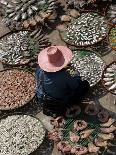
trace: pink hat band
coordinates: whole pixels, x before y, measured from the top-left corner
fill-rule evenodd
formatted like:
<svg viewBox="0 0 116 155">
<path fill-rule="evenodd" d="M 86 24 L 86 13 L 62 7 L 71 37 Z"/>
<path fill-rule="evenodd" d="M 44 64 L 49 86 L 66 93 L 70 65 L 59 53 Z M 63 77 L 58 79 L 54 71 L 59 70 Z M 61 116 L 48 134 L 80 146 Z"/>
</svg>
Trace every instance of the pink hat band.
<svg viewBox="0 0 116 155">
<path fill-rule="evenodd" d="M 54 46 L 50 47 L 47 49 L 47 53 L 49 62 L 54 64 L 55 63 L 60 59 L 61 59 L 62 56 L 63 58 L 62 52 L 56 47 L 52 47 Z"/>
</svg>

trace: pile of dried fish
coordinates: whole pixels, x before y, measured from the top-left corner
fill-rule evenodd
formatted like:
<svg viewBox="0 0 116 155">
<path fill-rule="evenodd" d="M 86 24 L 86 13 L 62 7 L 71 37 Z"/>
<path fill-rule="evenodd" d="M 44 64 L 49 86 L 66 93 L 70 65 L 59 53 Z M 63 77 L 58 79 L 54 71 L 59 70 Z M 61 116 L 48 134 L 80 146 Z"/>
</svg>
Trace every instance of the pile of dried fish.
<svg viewBox="0 0 116 155">
<path fill-rule="evenodd" d="M 9 116 L 4 119 L 3 118 L 0 122 L 0 154 L 3 155 L 14 155 L 18 154 L 23 155 L 27 155 L 36 150 L 41 144 L 42 143 L 45 136 L 45 130 L 41 122 L 37 119 L 33 117 L 26 115 L 11 115 L 13 116 Z"/>
<path fill-rule="evenodd" d="M 39 51 L 44 48 L 48 45 L 47 41 L 44 36 L 40 32 L 36 34 L 35 31 L 31 33 L 28 31 L 16 31 L 18 32 L 10 33 L 9 35 L 9 33 L 3 37 L 2 38 L 0 41 L 0 61 L 4 62 L 5 63 L 13 65 L 18 64 L 24 64 L 28 63 L 29 60 L 37 57 Z"/>
<path fill-rule="evenodd" d="M 109 33 L 109 43 L 112 49 L 116 50 L 116 25 L 112 27 Z"/>
<path fill-rule="evenodd" d="M 73 6 L 73 8 L 75 8 L 79 10 L 81 10 L 83 7 L 96 2 L 96 0 L 66 0 L 68 6 Z"/>
<path fill-rule="evenodd" d="M 73 76 L 77 71 L 79 72 L 81 77 L 82 77 L 82 80 L 87 80 L 89 82 L 90 86 L 93 86 L 98 83 L 101 79 L 103 71 L 105 67 L 105 63 L 103 61 L 99 56 L 92 52 L 87 50 L 75 50 L 74 51 L 73 50 L 74 56 L 71 62 L 72 69 L 71 67 L 69 70 L 69 71 Z"/>
<path fill-rule="evenodd" d="M 108 66 L 105 70 L 103 76 L 103 78 L 102 78 L 104 86 L 108 89 L 107 90 L 116 95 L 116 62 L 114 62 L 109 65 Z"/>
<path fill-rule="evenodd" d="M 22 70 L 12 69 L 14 70 L 10 70 L 2 71 L 0 73 L 0 83 L 1 81 L 0 88 L 0 109 L 2 110 L 13 109 L 22 106 L 30 101 L 35 95 L 36 84 L 34 76 L 31 74 Z"/>
<path fill-rule="evenodd" d="M 108 11 L 107 12 L 107 16 L 109 19 L 114 18 L 116 18 L 116 5 L 110 5 Z"/>
<path fill-rule="evenodd" d="M 114 146 L 113 144 L 108 141 L 114 139 L 114 133 L 112 133 L 116 131 L 116 126 L 114 125 L 115 121 L 115 119 L 111 118 L 111 117 L 106 120 L 105 123 L 98 123 L 98 121 L 96 117 L 96 115 L 102 112 L 103 115 L 103 108 L 101 112 L 99 108 L 97 110 L 95 105 L 93 106 L 87 105 L 86 109 L 85 107 L 85 112 L 87 112 L 87 110 L 90 110 L 90 113 L 85 113 L 88 115 L 93 115 L 92 118 L 91 122 L 89 117 L 85 119 L 90 120 L 88 121 L 83 120 L 82 117 L 85 118 L 85 117 L 81 116 L 84 114 L 83 113 L 76 118 L 69 118 L 64 120 L 64 118 L 62 117 L 55 118 L 54 121 L 51 122 L 54 128 L 53 130 L 49 132 L 48 137 L 56 142 L 58 150 L 62 152 L 67 154 L 67 153 L 75 155 L 80 154 L 78 155 L 82 155 L 88 153 L 100 153 L 101 149 L 104 150 L 108 149 L 110 146 Z M 58 120 L 61 120 L 61 122 L 58 122 Z M 77 119 L 77 118 L 81 118 L 81 119 Z M 94 112 L 91 111 L 93 110 Z"/>
<path fill-rule="evenodd" d="M 85 46 L 92 45 L 98 42 L 104 38 L 107 34 L 108 30 L 108 26 L 106 21 L 104 17 L 100 16 L 96 13 L 92 12 L 87 12 L 89 13 L 83 13 L 77 18 L 73 20 L 72 21 L 68 26 L 62 37 L 63 37 L 63 40 L 68 43 L 75 46 Z"/>
<path fill-rule="evenodd" d="M 35 26 L 38 24 L 40 24 L 44 23 L 46 19 L 47 19 L 51 16 L 55 9 L 55 7 L 56 1 L 52 0 L 19 0 L 10 0 L 12 1 L 4 0 L 0 0 L 0 2 L 3 6 L 4 4 L 4 9 L 6 14 L 4 20 L 7 26 L 14 25 L 15 29 L 17 26 L 27 28 Z"/>
</svg>

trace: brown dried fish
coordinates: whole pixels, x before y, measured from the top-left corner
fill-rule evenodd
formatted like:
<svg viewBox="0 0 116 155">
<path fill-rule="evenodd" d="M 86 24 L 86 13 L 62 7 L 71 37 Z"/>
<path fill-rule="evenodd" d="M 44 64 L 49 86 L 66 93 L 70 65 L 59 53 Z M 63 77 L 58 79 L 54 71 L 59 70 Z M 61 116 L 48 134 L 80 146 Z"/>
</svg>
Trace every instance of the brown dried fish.
<svg viewBox="0 0 116 155">
<path fill-rule="evenodd" d="M 116 131 L 116 126 L 112 125 L 110 127 L 106 128 L 100 128 L 100 130 L 104 133 L 110 133 Z"/>
<path fill-rule="evenodd" d="M 78 142 L 80 138 L 78 135 L 70 131 L 70 134 L 69 132 L 71 142 Z"/>
<path fill-rule="evenodd" d="M 97 153 L 100 149 L 100 147 L 96 147 L 92 142 L 88 144 L 88 149 L 90 153 Z"/>
<path fill-rule="evenodd" d="M 107 134 L 103 133 L 99 133 L 98 136 L 99 137 L 103 139 L 104 140 L 112 140 L 114 138 L 114 134 L 112 133 Z"/>
<path fill-rule="evenodd" d="M 84 138 L 88 138 L 92 133 L 95 129 L 89 129 L 82 131 L 80 134 L 81 138 L 83 139 Z"/>
<path fill-rule="evenodd" d="M 87 122 L 86 122 L 83 120 L 76 120 L 74 123 L 73 128 L 74 126 L 74 130 L 79 131 L 85 129 L 87 126 Z"/>
<path fill-rule="evenodd" d="M 94 139 L 96 140 L 94 141 L 96 146 L 101 147 L 107 147 L 108 143 L 107 141 L 103 140 L 104 139 L 97 137 L 99 138 Z"/>
<path fill-rule="evenodd" d="M 108 122 L 100 124 L 101 127 L 108 127 L 112 125 L 115 121 L 115 119 L 111 118 L 109 118 Z"/>
</svg>

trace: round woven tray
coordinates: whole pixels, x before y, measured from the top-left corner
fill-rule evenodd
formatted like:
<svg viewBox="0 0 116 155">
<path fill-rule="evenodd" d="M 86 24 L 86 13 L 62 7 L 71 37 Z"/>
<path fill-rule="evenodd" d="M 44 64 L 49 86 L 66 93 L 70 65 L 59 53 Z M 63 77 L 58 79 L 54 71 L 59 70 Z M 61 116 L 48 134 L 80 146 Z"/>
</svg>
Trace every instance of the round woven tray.
<svg viewBox="0 0 116 155">
<path fill-rule="evenodd" d="M 0 75 L 1 79 L 1 89 L 0 100 L 1 104 L 0 106 L 0 110 L 10 110 L 15 109 L 21 107 L 26 104 L 30 102 L 35 96 L 36 83 L 34 75 L 30 72 L 25 71 L 21 69 L 8 69 L 0 71 L 1 77 Z M 15 92 L 10 91 L 12 90 L 9 91 L 10 88 L 11 90 L 11 82 L 10 84 L 4 91 L 3 93 L 2 88 L 3 81 L 4 79 L 5 80 L 5 86 L 7 83 L 8 82 L 9 85 L 10 77 L 8 81 L 7 82 L 4 78 L 3 80 L 2 77 L 3 72 L 5 74 L 7 71 L 10 72 L 10 71 L 13 72 L 12 77 L 13 78 L 15 78 L 13 82 L 12 80 L 12 89 L 17 89 L 16 94 L 12 94 Z M 19 75 L 20 73 L 20 77 L 16 77 L 16 72 L 17 70 Z M 28 81 L 27 82 L 26 76 L 29 75 L 30 77 Z M 23 74 L 22 73 L 23 77 L 23 78 L 25 77 L 25 79 L 21 79 L 22 78 L 21 75 L 21 71 Z M 7 94 L 9 95 L 5 97 L 5 98 L 3 97 Z M 32 82 L 30 85 L 30 80 L 32 80 Z M 20 86 L 20 84 L 22 84 L 23 82 L 23 86 Z M 33 88 L 31 91 L 31 87 Z M 5 100 L 4 102 L 1 100 Z M 20 91 L 23 90 L 23 92 Z M 8 101 L 12 100 L 11 101 L 11 102 Z M 4 92 L 7 91 L 6 93 Z M 11 94 L 9 94 L 10 92 Z M 24 95 L 25 93 L 25 97 Z M 6 104 L 5 102 L 6 100 Z M 24 75 L 25 73 L 25 76 Z M 9 97 L 11 98 L 8 98 Z M 2 99 L 3 98 L 5 99 Z"/>
<path fill-rule="evenodd" d="M 116 25 L 114 24 L 110 29 L 108 35 L 108 41 L 111 48 L 116 51 Z M 114 34 L 113 38 L 114 36 L 113 43 L 111 40 L 110 42 L 111 32 L 113 33 L 112 31 L 114 31 L 114 33 L 113 36 Z M 112 45 L 113 44 L 115 45 Z"/>
<path fill-rule="evenodd" d="M 17 34 L 20 35 L 21 31 L 23 34 L 23 32 L 27 32 L 27 34 L 23 36 L 24 40 L 27 35 L 28 39 L 27 37 L 28 42 L 25 41 L 26 46 L 28 46 L 28 49 L 25 49 L 28 51 L 26 51 L 23 49 L 19 49 L 19 44 L 18 47 L 17 46 L 16 42 L 15 45 L 12 49 L 14 52 L 14 53 L 12 51 L 10 57 L 8 58 L 14 57 L 14 61 L 8 62 L 8 59 L 4 60 L 2 54 L 0 60 L 3 64 L 5 64 L 10 66 L 14 66 L 16 67 L 21 65 L 23 66 L 29 64 L 30 61 L 34 59 L 36 59 L 37 55 L 38 55 L 39 51 L 46 47 L 50 44 L 48 40 L 47 42 L 47 38 L 44 38 L 44 34 L 40 33 L 37 38 L 35 38 L 36 34 L 32 36 L 31 35 L 32 31 L 24 30 L 16 30 L 18 31 L 13 31 L 6 34 L 1 37 L 0 38 L 0 43 L 1 43 L 0 47 L 1 51 L 3 48 L 3 52 L 4 50 L 8 51 L 9 44 L 10 46 L 10 41 L 7 45 L 8 47 L 5 47 L 3 44 L 4 43 L 5 45 L 6 39 L 7 38 L 9 37 Z M 18 54 L 17 51 L 14 49 L 17 48 L 18 48 L 19 52 L 18 50 Z M 22 43 L 19 41 L 20 47 Z M 5 56 L 8 57 L 8 54 Z M 23 45 L 22 48 L 24 47 Z M 13 46 L 13 43 L 12 44 Z M 15 53 L 15 56 L 14 54 Z"/>
<path fill-rule="evenodd" d="M 83 49 L 74 49 L 76 50 L 72 50 L 74 54 L 74 58 L 72 60 L 71 65 L 72 63 L 72 68 L 70 69 L 69 70 L 70 73 L 73 74 L 72 72 L 76 73 L 76 71 L 79 71 L 80 75 L 82 78 L 82 80 L 87 80 L 90 84 L 91 87 L 95 86 L 101 79 L 102 77 L 102 71 L 103 71 L 105 67 L 105 63 L 101 57 L 95 52 L 89 50 Z M 97 68 L 100 73 L 98 74 L 96 71 Z M 94 57 L 95 60 L 94 61 L 92 57 Z M 76 63 L 77 65 L 77 70 L 76 67 Z M 84 64 L 81 63 L 85 62 L 84 63 Z M 101 69 L 101 70 L 98 69 L 102 68 Z M 97 59 L 98 57 L 98 61 Z M 100 64 L 99 62 L 100 60 Z M 90 65 L 89 63 L 90 61 Z M 89 67 L 89 71 L 88 69 Z M 85 72 L 87 73 L 84 73 Z"/>
<path fill-rule="evenodd" d="M 45 21 L 49 21 L 49 17 L 53 14 L 56 6 L 56 2 L 53 0 L 54 1 L 46 0 L 42 1 L 38 0 L 29 0 L 31 1 L 25 0 L 15 0 L 14 4 L 13 1 L 6 0 L 5 2 L 1 2 L 4 9 L 4 22 L 9 28 L 13 30 L 14 29 L 21 29 L 19 28 L 31 29 L 40 26 L 45 25 L 43 24 L 47 22 Z"/>
<path fill-rule="evenodd" d="M 23 154 L 28 155 L 32 153 L 38 148 L 40 147 L 43 142 L 44 138 L 45 138 L 46 130 L 42 122 L 37 118 L 33 116 L 19 113 L 21 114 L 16 113 L 18 114 L 10 114 L 6 116 L 3 116 L 0 120 L 1 134 L 0 139 L 2 140 L 0 143 L 1 153 L 3 150 L 3 154 L 16 154 L 18 153 L 22 155 Z M 5 123 L 2 123 L 3 122 Z"/>
<path fill-rule="evenodd" d="M 75 41 L 71 40 L 67 41 L 65 37 L 67 37 L 66 32 L 67 31 L 69 30 L 66 29 L 64 32 L 60 32 L 59 30 L 59 34 L 62 40 L 63 41 L 68 44 L 76 47 L 87 47 L 95 44 L 99 42 L 105 38 L 107 36 L 108 32 L 108 23 L 105 17 L 103 16 L 102 16 L 96 12 L 94 12 L 88 11 L 90 12 L 85 11 L 80 13 L 82 14 L 81 15 L 76 19 L 74 19 L 72 20 L 70 24 L 67 25 L 67 29 L 68 27 L 71 27 L 72 29 L 73 24 L 75 21 L 78 22 L 78 21 L 77 19 L 82 18 L 81 17 L 82 15 L 93 14 L 97 16 L 95 17 L 99 17 L 102 18 L 100 17 L 104 18 L 102 19 L 106 27 L 105 29 L 104 27 L 104 35 L 99 36 L 98 38 L 93 41 L 93 37 L 92 38 L 92 42 L 88 40 L 86 40 L 86 44 L 84 43 L 85 41 L 79 41 L 79 38 L 78 39 L 78 41 L 76 40 L 78 42 L 74 43 Z M 77 39 L 77 35 L 80 35 L 78 34 L 75 36 L 74 35 L 78 32 L 76 32 L 72 35 L 72 39 L 74 37 L 76 37 Z M 87 34 L 89 35 L 85 38 L 89 38 L 87 37 L 90 36 L 90 34 Z M 99 35 L 102 33 L 100 32 L 98 35 Z M 89 27 L 91 26 L 87 26 L 87 28 Z M 77 26 L 78 26 L 78 23 L 77 22 Z M 88 25 L 90 23 L 89 21 Z M 92 29 L 91 33 L 93 31 Z M 89 32 L 87 29 L 86 30 Z M 83 39 L 82 37 L 81 40 Z M 93 36 L 93 34 L 91 35 Z M 82 25 L 83 27 L 83 24 Z"/>
<path fill-rule="evenodd" d="M 94 143 L 96 138 L 97 138 L 100 133 L 101 135 L 101 129 L 100 131 L 101 125 L 102 124 L 99 120 L 97 116 L 98 115 L 92 115 L 92 116 L 85 113 L 84 110 L 86 108 L 82 108 L 80 114 L 74 118 L 64 118 L 65 122 L 65 123 L 66 124 L 61 127 L 55 127 L 55 129 L 54 130 L 58 132 L 59 137 L 63 137 L 60 139 L 63 141 L 68 141 L 68 142 L 71 146 L 72 147 L 80 145 L 86 147 L 88 147 L 88 143 L 92 143 L 91 142 L 95 145 Z M 75 131 L 73 125 L 76 120 L 83 120 L 87 123 L 87 127 L 81 131 Z M 106 152 L 108 151 L 106 150 L 110 148 L 110 147 L 109 143 L 112 142 L 110 143 L 114 144 L 115 138 L 113 139 L 109 141 L 110 140 L 107 140 L 108 144 L 108 146 L 106 147 L 102 147 L 100 148 L 100 152 L 99 152 L 101 155 L 106 155 L 107 153 Z M 85 138 L 81 139 L 80 137 L 80 133 L 85 130 L 85 131 L 89 129 L 94 129 L 88 137 L 89 138 Z M 80 138 L 78 142 L 72 142 L 70 139 L 70 131 L 74 133 L 74 134 L 79 136 L 79 138 Z M 57 144 L 60 140 L 57 140 L 59 141 L 56 141 Z M 71 155 L 71 153 L 66 153 L 69 154 Z M 97 154 L 96 152 L 95 155 Z M 115 137 L 115 133 L 114 136 Z M 106 153 L 106 154 L 103 154 L 105 153 Z"/>
<path fill-rule="evenodd" d="M 104 73 L 106 73 L 106 69 L 110 67 L 111 65 L 115 63 L 116 65 L 116 61 L 113 61 L 113 62 L 106 66 L 106 67 L 103 72 L 102 77 L 102 82 L 103 86 L 107 89 L 106 90 L 112 94 L 116 95 L 116 93 L 114 93 L 114 91 L 109 90 L 107 86 L 105 86 L 105 83 L 103 79 L 104 77 Z M 116 76 L 116 75 L 115 74 L 115 76 Z"/>
</svg>

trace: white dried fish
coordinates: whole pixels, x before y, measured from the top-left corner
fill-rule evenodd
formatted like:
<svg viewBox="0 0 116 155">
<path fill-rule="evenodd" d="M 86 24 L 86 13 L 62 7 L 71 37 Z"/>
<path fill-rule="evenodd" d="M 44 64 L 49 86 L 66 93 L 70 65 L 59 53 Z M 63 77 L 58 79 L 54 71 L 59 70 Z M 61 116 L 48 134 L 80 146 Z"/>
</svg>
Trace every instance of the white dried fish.
<svg viewBox="0 0 116 155">
<path fill-rule="evenodd" d="M 104 76 L 107 77 L 113 77 L 114 75 L 114 73 L 105 73 Z"/>
<path fill-rule="evenodd" d="M 107 70 L 106 68 L 107 72 L 111 72 L 111 73 L 115 71 L 115 69 L 111 68 L 107 68 Z"/>
<path fill-rule="evenodd" d="M 114 81 L 108 81 L 110 82 L 107 82 L 103 85 L 107 86 L 110 86 L 116 82 Z"/>
<path fill-rule="evenodd" d="M 114 78 L 103 78 L 103 80 L 107 82 L 110 81 L 114 80 Z"/>
<path fill-rule="evenodd" d="M 110 90 L 115 90 L 116 88 L 116 83 L 112 85 L 109 89 Z"/>
</svg>

